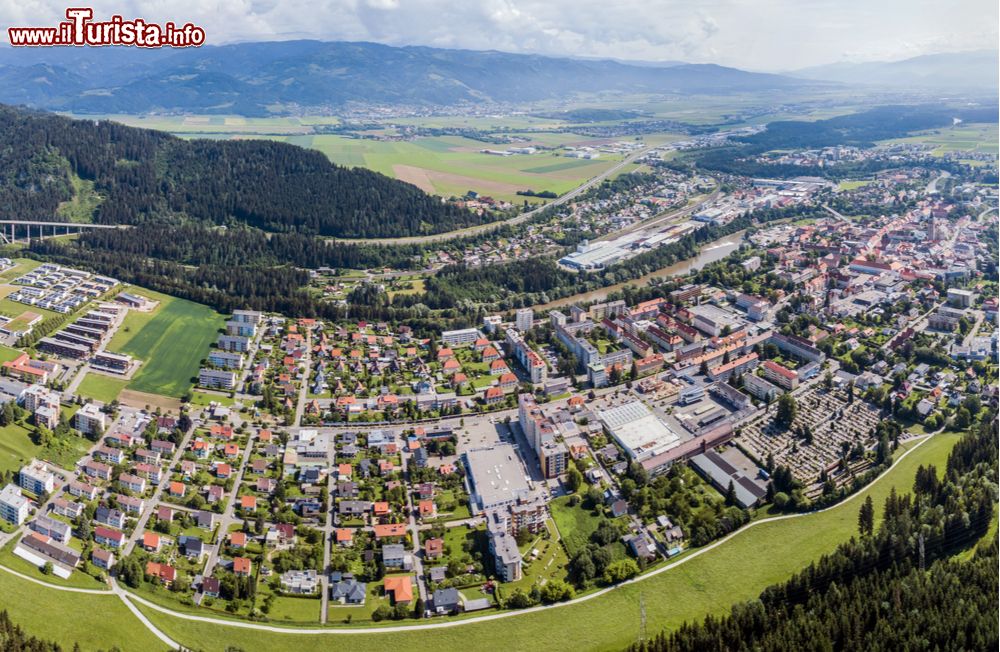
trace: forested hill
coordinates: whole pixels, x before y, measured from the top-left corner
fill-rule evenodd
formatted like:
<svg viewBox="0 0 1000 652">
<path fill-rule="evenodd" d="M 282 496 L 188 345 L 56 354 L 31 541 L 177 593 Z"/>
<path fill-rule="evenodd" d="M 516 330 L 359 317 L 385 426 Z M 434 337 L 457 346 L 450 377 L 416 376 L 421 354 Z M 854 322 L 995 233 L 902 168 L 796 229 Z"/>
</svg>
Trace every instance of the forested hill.
<svg viewBox="0 0 1000 652">
<path fill-rule="evenodd" d="M 111 224 L 192 221 L 219 225 L 243 223 L 272 232 L 292 232 L 344 237 L 408 236 L 447 231 L 480 223 L 481 218 L 466 210 L 445 203 L 411 185 L 368 170 L 336 166 L 319 152 L 273 141 L 183 140 L 161 132 L 133 128 L 107 121 L 78 120 L 0 105 L 0 214 L 6 219 L 54 220 L 59 204 L 73 198 L 73 176 L 93 182 L 96 193 L 102 197 L 94 216 L 96 222 Z"/>
</svg>

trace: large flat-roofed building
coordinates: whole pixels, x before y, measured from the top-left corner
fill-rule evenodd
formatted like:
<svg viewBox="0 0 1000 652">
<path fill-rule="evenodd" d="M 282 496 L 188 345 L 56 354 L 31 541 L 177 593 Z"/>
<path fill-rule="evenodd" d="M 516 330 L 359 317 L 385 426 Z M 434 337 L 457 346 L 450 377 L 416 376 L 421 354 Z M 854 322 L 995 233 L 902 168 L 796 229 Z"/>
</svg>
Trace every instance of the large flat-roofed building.
<svg viewBox="0 0 1000 652">
<path fill-rule="evenodd" d="M 100 351 L 91 359 L 91 365 L 99 369 L 121 374 L 126 373 L 132 364 L 133 360 L 131 356 L 113 353 L 106 351 Z"/>
<path fill-rule="evenodd" d="M 763 363 L 762 367 L 765 379 L 787 390 L 794 390 L 799 384 L 798 374 L 794 371 L 772 361 L 768 360 Z"/>
<path fill-rule="evenodd" d="M 106 416 L 95 403 L 87 403 L 76 412 L 75 417 L 76 426 L 79 431 L 84 434 L 103 433 L 106 427 Z"/>
<path fill-rule="evenodd" d="M 89 347 L 63 341 L 48 337 L 40 339 L 36 347 L 40 351 L 53 354 L 62 357 L 78 359 L 88 357 L 93 350 Z"/>
<path fill-rule="evenodd" d="M 27 498 L 23 496 L 18 486 L 13 484 L 7 484 L 0 493 L 0 518 L 15 525 L 20 525 L 27 518 L 29 511 L 29 502 Z"/>
<path fill-rule="evenodd" d="M 55 485 L 55 476 L 44 463 L 37 460 L 31 460 L 27 465 L 20 469 L 19 476 L 19 483 L 21 488 L 38 495 L 51 493 L 54 489 Z"/>
<path fill-rule="evenodd" d="M 517 309 L 515 316 L 515 327 L 522 332 L 526 332 L 532 328 L 534 321 L 534 311 L 530 308 Z"/>
<path fill-rule="evenodd" d="M 218 339 L 218 346 L 220 350 L 235 352 L 246 352 L 249 350 L 251 341 L 249 337 L 234 335 L 221 334 Z"/>
<path fill-rule="evenodd" d="M 972 306 L 975 300 L 975 294 L 973 291 L 956 288 L 949 288 L 947 291 L 947 297 L 949 304 L 961 308 L 967 308 Z"/>
<path fill-rule="evenodd" d="M 442 332 L 441 337 L 443 344 L 449 346 L 460 346 L 472 344 L 478 339 L 482 338 L 482 334 L 477 328 L 467 328 L 458 330 L 446 331 Z"/>
<path fill-rule="evenodd" d="M 263 313 L 258 311 L 246 310 L 234 310 L 231 321 L 259 325 L 263 317 Z"/>
<path fill-rule="evenodd" d="M 207 368 L 202 368 L 199 373 L 199 385 L 206 387 L 219 389 L 230 390 L 235 388 L 237 377 L 235 372 L 218 370 Z"/>
<path fill-rule="evenodd" d="M 734 314 L 710 304 L 691 306 L 688 310 L 693 316 L 691 325 L 704 333 L 716 337 L 722 333 L 727 325 L 732 332 L 738 330 L 741 324 Z"/>
<path fill-rule="evenodd" d="M 208 361 L 215 366 L 227 369 L 238 369 L 242 367 L 244 363 L 244 357 L 241 353 L 224 351 L 216 349 L 211 351 L 208 356 Z"/>
<path fill-rule="evenodd" d="M 464 458 L 471 485 L 473 506 L 480 511 L 511 505 L 528 499 L 531 491 L 522 463 L 515 448 L 509 444 L 499 444 L 493 447 L 472 450 L 465 453 Z"/>
<path fill-rule="evenodd" d="M 640 401 L 635 400 L 619 406 L 599 411 L 598 416 L 606 432 L 616 440 L 633 459 L 640 460 L 664 453 L 680 444 L 679 436 L 651 412 L 647 406 Z"/>
<path fill-rule="evenodd" d="M 493 557 L 496 576 L 503 582 L 510 582 L 519 580 L 522 576 L 522 564 L 523 560 L 516 542 L 516 538 L 507 530 L 506 519 L 502 513 L 495 511 L 490 511 L 486 518 L 489 550 Z"/>
</svg>

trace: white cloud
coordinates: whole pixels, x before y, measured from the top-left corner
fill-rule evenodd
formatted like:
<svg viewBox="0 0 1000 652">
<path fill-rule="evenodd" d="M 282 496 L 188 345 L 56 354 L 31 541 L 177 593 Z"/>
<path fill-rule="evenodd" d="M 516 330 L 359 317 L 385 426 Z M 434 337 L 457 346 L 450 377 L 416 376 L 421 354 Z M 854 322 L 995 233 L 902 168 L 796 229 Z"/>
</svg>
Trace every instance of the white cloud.
<svg viewBox="0 0 1000 652">
<path fill-rule="evenodd" d="M 312 0 L 308 2 L 280 0 L 91 0 L 97 18 L 118 14 L 161 22 L 169 20 L 198 23 L 206 29 L 209 43 L 297 38 L 332 40 L 370 40 L 395 45 L 418 45 L 627 59 L 711 62 L 753 69 L 783 70 L 843 60 L 893 59 L 934 52 L 997 46 L 998 7 L 996 0 L 956 0 L 950 3 L 923 0 Z M 52 25 L 63 16 L 63 6 L 39 0 L 0 0 L 0 26 Z"/>
</svg>

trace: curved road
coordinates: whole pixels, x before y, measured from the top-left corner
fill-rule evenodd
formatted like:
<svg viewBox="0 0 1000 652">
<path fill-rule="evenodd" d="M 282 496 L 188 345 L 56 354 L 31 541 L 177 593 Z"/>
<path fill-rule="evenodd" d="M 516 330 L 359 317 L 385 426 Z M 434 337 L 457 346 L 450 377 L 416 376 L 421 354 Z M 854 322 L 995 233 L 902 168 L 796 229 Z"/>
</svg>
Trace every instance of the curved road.
<svg viewBox="0 0 1000 652">
<path fill-rule="evenodd" d="M 502 612 L 461 620 L 414 625 L 356 628 L 305 628 L 267 625 L 246 621 L 229 620 L 178 612 L 154 603 L 127 591 L 113 582 L 113 591 L 154 635 L 174 649 L 180 647 L 147 619 L 131 602 L 137 602 L 148 608 L 175 618 L 211 624 L 283 634 L 333 635 L 348 634 L 381 634 L 457 627 L 469 624 L 515 617 L 547 609 L 554 609 L 589 601 L 624 586 L 644 581 L 651 577 L 675 568 L 720 546 L 753 527 L 766 523 L 803 517 L 839 508 L 860 497 L 864 492 L 859 490 L 833 506 L 814 511 L 770 517 L 754 521 L 724 537 L 672 563 L 617 585 L 605 588 L 569 601 L 533 607 L 521 610 Z M 60 586 L 41 581 L 0 565 L 0 569 L 37 584 L 56 590 L 104 595 L 109 595 L 109 591 Z M 881 480 L 910 454 L 938 434 L 940 430 L 932 434 L 915 437 L 919 442 L 901 455 L 866 488 L 870 487 Z"/>
<path fill-rule="evenodd" d="M 474 235 L 492 230 L 502 226 L 520 224 L 530 219 L 544 209 L 564 203 L 574 198 L 615 173 L 634 161 L 660 145 L 651 145 L 635 151 L 605 171 L 591 178 L 579 186 L 546 204 L 541 205 L 529 211 L 508 219 L 432 235 L 389 238 L 362 238 L 356 239 L 342 238 L 330 239 L 338 242 L 350 244 L 371 244 L 394 245 L 418 244 L 451 240 L 456 238 Z"/>
</svg>

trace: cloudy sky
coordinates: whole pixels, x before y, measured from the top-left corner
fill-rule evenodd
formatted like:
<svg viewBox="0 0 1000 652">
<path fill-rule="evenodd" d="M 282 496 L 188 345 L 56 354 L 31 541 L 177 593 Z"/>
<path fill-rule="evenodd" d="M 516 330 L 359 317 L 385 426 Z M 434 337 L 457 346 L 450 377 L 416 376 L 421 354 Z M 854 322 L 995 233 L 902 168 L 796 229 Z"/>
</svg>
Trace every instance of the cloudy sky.
<svg viewBox="0 0 1000 652">
<path fill-rule="evenodd" d="M 195 22 L 206 29 L 209 44 L 300 38 L 331 40 L 368 40 L 394 45 L 426 45 L 451 48 L 495 49 L 513 52 L 662 61 L 710 62 L 750 69 L 778 71 L 841 61 L 892 60 L 929 53 L 995 48 L 998 41 L 998 4 L 996 0 L 671 0 L 309 0 L 93 0 L 61 3 L 48 0 L 0 0 L 0 26 L 49 26 L 61 20 L 66 6 L 93 6 L 96 19 L 116 14 L 158 22 Z"/>
</svg>

